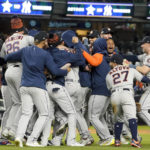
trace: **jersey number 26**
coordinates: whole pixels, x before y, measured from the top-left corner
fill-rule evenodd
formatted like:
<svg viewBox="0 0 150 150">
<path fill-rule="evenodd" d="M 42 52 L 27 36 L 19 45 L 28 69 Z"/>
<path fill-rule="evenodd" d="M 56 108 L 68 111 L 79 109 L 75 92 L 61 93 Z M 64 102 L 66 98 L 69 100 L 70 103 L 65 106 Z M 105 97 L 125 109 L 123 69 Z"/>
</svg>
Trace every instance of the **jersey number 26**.
<svg viewBox="0 0 150 150">
<path fill-rule="evenodd" d="M 7 49 L 6 51 L 7 53 L 8 54 L 19 50 L 19 41 L 17 41 L 12 44 L 10 43 L 6 45 Z"/>
</svg>

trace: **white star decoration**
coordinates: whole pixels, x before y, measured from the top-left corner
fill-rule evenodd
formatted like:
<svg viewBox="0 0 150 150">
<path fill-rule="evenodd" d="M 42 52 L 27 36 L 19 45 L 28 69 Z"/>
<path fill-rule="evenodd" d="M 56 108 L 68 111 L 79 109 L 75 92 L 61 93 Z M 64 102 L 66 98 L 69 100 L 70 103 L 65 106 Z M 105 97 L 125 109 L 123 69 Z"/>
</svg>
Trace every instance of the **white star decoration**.
<svg viewBox="0 0 150 150">
<path fill-rule="evenodd" d="M 3 12 L 7 12 L 5 11 L 10 12 L 10 8 L 12 7 L 12 4 L 8 2 L 10 1 L 8 0 L 6 2 L 2 4 L 3 8 Z"/>
<path fill-rule="evenodd" d="M 91 5 L 89 6 L 91 7 L 86 8 L 87 12 L 87 15 L 94 15 L 95 8 Z"/>
</svg>

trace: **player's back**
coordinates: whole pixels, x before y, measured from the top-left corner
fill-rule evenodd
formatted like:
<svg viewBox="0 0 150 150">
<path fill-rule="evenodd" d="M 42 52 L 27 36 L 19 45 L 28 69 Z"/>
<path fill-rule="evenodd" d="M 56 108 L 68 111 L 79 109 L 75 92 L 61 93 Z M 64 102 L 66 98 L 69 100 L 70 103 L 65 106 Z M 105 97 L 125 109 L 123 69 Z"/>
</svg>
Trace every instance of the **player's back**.
<svg viewBox="0 0 150 150">
<path fill-rule="evenodd" d="M 2 48 L 1 56 L 3 57 L 8 54 L 16 51 L 20 50 L 20 49 L 30 45 L 33 45 L 34 43 L 34 38 L 31 36 L 25 35 L 18 33 L 14 33 L 13 35 L 7 38 Z"/>
<path fill-rule="evenodd" d="M 5 55 L 6 55 L 19 50 L 27 46 L 35 44 L 34 43 L 34 38 L 31 36 L 25 35 L 18 33 L 14 33 L 13 35 L 6 39 L 5 43 L 3 45 L 1 52 L 1 57 L 3 57 L 4 59 Z M 8 66 L 10 66 L 15 64 L 17 63 L 8 62 Z M 21 64 L 20 62 L 19 64 Z"/>
<path fill-rule="evenodd" d="M 114 67 L 108 74 L 106 78 L 107 84 L 110 87 L 108 87 L 109 89 L 124 88 L 128 88 L 132 89 L 133 87 L 133 81 L 136 76 L 135 75 L 135 69 L 130 68 L 126 66 L 121 65 L 117 65 L 119 66 Z"/>
<path fill-rule="evenodd" d="M 44 50 L 39 48 L 36 46 L 29 46 L 22 49 L 22 61 L 23 67 L 22 84 L 24 86 L 30 86 L 30 87 L 34 85 L 36 87 L 44 87 L 44 85 L 46 81 L 46 79 L 44 73 L 43 75 L 45 66 L 46 58 L 46 57 L 50 55 L 49 53 Z M 31 81 L 32 78 L 32 83 Z"/>
<path fill-rule="evenodd" d="M 150 55 L 145 55 L 144 59 L 143 60 L 143 65 L 150 67 Z M 150 73 L 149 71 L 146 75 L 149 79 L 150 77 Z"/>
</svg>

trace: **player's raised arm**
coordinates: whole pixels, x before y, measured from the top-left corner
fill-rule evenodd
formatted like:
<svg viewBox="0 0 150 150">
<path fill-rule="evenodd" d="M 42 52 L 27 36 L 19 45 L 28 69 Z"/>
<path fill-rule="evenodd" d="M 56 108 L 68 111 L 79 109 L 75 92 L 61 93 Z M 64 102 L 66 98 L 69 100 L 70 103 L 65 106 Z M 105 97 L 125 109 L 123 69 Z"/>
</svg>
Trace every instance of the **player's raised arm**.
<svg viewBox="0 0 150 150">
<path fill-rule="evenodd" d="M 86 60 L 87 60 L 90 65 L 96 67 L 100 65 L 102 63 L 103 59 L 103 53 L 104 55 L 107 51 L 107 44 L 105 39 L 99 38 L 93 43 L 93 52 L 94 56 L 93 54 L 92 56 L 85 51 L 83 49 L 83 55 Z"/>
<path fill-rule="evenodd" d="M 94 54 L 93 56 L 88 53 L 87 52 L 83 50 L 83 55 L 84 57 L 90 65 L 95 67 L 101 64 L 101 63 L 103 59 L 103 55 L 98 53 Z"/>
</svg>

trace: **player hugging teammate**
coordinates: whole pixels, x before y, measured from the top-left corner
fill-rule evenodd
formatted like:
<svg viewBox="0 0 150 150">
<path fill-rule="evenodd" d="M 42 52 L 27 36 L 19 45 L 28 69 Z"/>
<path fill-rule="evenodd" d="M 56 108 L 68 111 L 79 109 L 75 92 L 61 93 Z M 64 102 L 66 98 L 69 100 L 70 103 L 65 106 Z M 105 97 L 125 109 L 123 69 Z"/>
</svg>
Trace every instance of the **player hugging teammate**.
<svg viewBox="0 0 150 150">
<path fill-rule="evenodd" d="M 141 141 L 137 132 L 137 126 L 136 107 L 134 99 L 133 84 L 133 79 L 135 78 L 140 81 L 147 83 L 149 87 L 149 65 L 150 37 L 143 39 L 141 47 L 143 48 L 145 54 L 141 56 L 125 57 L 132 61 L 139 60 L 143 61 L 143 66 L 133 66 L 126 61 L 123 65 L 123 58 L 117 52 L 110 28 L 103 28 L 100 34 L 95 30 L 90 32 L 88 36 L 83 41 L 86 45 L 81 42 L 73 30 L 67 30 L 62 33 L 54 32 L 47 33 L 43 31 L 38 32 L 34 37 L 29 36 L 23 25 L 22 19 L 15 17 L 11 19 L 11 26 L 13 34 L 6 39 L 1 49 L 1 64 L 5 69 L 4 75 L 5 81 L 1 89 L 6 108 L 1 125 L 1 140 L 5 140 L 4 138 L 14 141 L 17 146 L 22 147 L 24 145 L 32 147 L 59 146 L 63 143 L 62 140 L 65 134 L 67 134 L 65 142 L 67 146 L 80 146 L 91 145 L 94 141 L 88 129 L 91 124 L 96 130 L 99 140 L 98 146 L 111 145 L 120 146 L 121 144 L 128 144 L 129 142 L 123 140 L 123 131 L 126 131 L 126 137 L 130 138 L 132 146 L 139 148 L 141 147 Z M 140 100 L 141 108 L 138 113 L 141 118 L 149 125 L 148 113 L 149 102 L 147 101 L 149 94 L 149 88 L 145 91 Z M 80 141 L 76 142 L 76 129 L 78 129 L 80 136 Z M 53 130 L 52 139 L 48 141 L 50 134 L 52 124 Z M 147 75 L 147 77 L 142 75 L 143 74 Z M 90 43 L 88 45 L 88 38 Z"/>
</svg>

